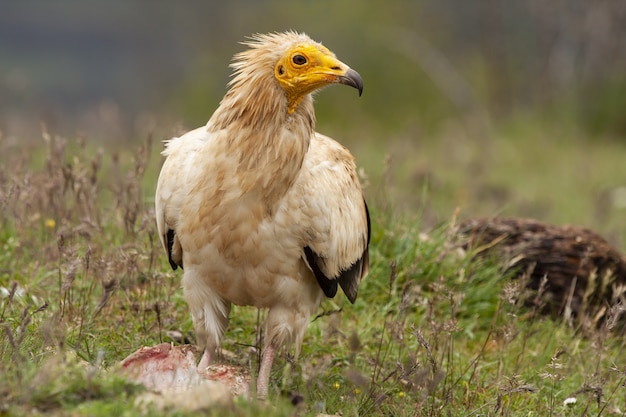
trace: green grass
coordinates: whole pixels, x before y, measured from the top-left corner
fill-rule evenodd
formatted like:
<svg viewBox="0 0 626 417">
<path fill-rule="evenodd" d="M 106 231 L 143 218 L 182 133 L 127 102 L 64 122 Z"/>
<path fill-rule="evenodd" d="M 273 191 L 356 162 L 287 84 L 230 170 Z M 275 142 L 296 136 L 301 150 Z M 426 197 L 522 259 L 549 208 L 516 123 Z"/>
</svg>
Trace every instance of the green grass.
<svg viewBox="0 0 626 417">
<path fill-rule="evenodd" d="M 622 138 L 590 137 L 580 133 L 576 128 L 541 124 L 529 117 L 520 116 L 499 130 L 483 136 L 458 128 L 437 137 L 419 136 L 390 139 L 381 134 L 361 148 L 355 143 L 360 162 L 366 167 L 378 199 L 392 206 L 399 212 L 423 212 L 423 219 L 429 226 L 448 220 L 458 208 L 461 217 L 504 215 L 530 217 L 558 224 L 570 223 L 592 228 L 603 235 L 618 247 L 626 248 L 626 205 L 618 198 L 620 187 L 626 187 L 626 170 L 620 169 L 626 150 L 626 143 Z"/>
<path fill-rule="evenodd" d="M 581 137 L 548 139 L 552 134 L 515 127 L 479 144 L 449 132 L 436 140 L 403 148 L 388 143 L 390 158 L 386 164 L 383 153 L 357 147 L 356 153 L 366 170 L 373 225 L 370 272 L 353 306 L 341 297 L 324 302 L 320 317 L 311 322 L 299 362 L 293 366 L 283 355 L 276 362 L 272 376 L 272 407 L 241 399 L 229 407 L 212 410 L 208 415 L 314 415 L 321 412 L 348 415 L 481 415 L 526 416 L 623 415 L 626 411 L 624 336 L 602 328 L 586 337 L 557 318 L 549 319 L 522 305 L 530 295 L 503 273 L 493 260 L 475 259 L 460 250 L 454 234 L 455 209 L 461 207 L 461 216 L 495 214 L 534 215 L 548 221 L 581 223 L 607 233 L 619 246 L 626 235 L 622 209 L 605 201 L 594 200 L 599 188 L 610 190 L 626 183 L 621 167 L 625 147 L 617 142 L 595 142 Z M 152 194 L 160 163 L 159 146 L 148 140 L 118 151 L 101 150 L 81 141 L 50 138 L 30 152 L 5 146 L 3 153 L 11 156 L 0 168 L 0 286 L 3 292 L 0 301 L 0 415 L 60 415 L 83 416 L 186 415 L 182 412 L 143 411 L 132 403 L 143 390 L 114 373 L 117 362 L 142 346 L 169 341 L 166 332 L 173 329 L 193 338 L 191 322 L 180 288 L 180 275 L 170 270 L 157 238 L 153 219 Z M 256 341 L 257 310 L 236 307 L 223 345 L 256 372 L 257 358 L 248 348 Z M 294 409 L 287 393 L 300 393 L 304 402 Z M 578 400 L 571 408 L 562 404 L 570 396 Z"/>
</svg>

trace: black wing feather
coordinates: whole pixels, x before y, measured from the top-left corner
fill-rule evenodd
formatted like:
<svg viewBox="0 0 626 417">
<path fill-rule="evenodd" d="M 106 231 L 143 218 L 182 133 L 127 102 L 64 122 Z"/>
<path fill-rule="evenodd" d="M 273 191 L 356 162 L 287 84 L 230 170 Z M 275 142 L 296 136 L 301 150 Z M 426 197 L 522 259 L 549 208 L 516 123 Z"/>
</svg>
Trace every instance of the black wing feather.
<svg viewBox="0 0 626 417">
<path fill-rule="evenodd" d="M 173 248 L 175 239 L 175 231 L 172 229 L 168 229 L 165 236 L 167 244 L 167 248 L 168 258 L 170 264 L 173 270 L 175 270 L 180 266 L 183 270 L 182 259 L 181 259 L 180 265 L 175 262 L 172 257 Z"/>
<path fill-rule="evenodd" d="M 311 248 L 307 246 L 304 249 L 306 260 L 324 293 L 328 298 L 333 298 L 336 294 L 338 286 L 337 285 L 337 281 L 328 278 L 321 270 L 319 266 L 319 263 L 324 261 L 321 257 L 311 250 Z"/>
<path fill-rule="evenodd" d="M 366 203 L 364 200 L 364 205 L 367 222 L 367 243 L 364 251 L 359 259 L 345 271 L 342 271 L 337 280 L 342 289 L 351 303 L 354 303 L 356 299 L 358 291 L 358 286 L 362 277 L 369 266 L 369 245 L 371 234 L 371 227 L 369 211 Z"/>
<path fill-rule="evenodd" d="M 347 269 L 340 272 L 339 276 L 334 279 L 326 276 L 322 271 L 319 265 L 324 263 L 324 259 L 314 252 L 308 246 L 303 249 L 309 266 L 313 272 L 320 286 L 327 297 L 332 298 L 336 295 L 338 283 L 351 303 L 355 302 L 357 296 L 359 283 L 362 276 L 369 265 L 369 244 L 371 235 L 369 210 L 365 201 L 364 201 L 367 223 L 367 243 L 364 251 L 360 258 Z"/>
</svg>

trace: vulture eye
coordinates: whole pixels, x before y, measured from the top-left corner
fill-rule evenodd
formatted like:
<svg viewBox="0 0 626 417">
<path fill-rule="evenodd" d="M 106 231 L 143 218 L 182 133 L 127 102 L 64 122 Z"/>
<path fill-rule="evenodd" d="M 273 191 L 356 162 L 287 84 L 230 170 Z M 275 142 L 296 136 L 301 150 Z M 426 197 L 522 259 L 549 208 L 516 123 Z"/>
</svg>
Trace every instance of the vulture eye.
<svg viewBox="0 0 626 417">
<path fill-rule="evenodd" d="M 293 63 L 297 65 L 303 65 L 307 63 L 307 59 L 302 55 L 298 54 L 296 56 L 295 54 L 292 58 Z"/>
</svg>

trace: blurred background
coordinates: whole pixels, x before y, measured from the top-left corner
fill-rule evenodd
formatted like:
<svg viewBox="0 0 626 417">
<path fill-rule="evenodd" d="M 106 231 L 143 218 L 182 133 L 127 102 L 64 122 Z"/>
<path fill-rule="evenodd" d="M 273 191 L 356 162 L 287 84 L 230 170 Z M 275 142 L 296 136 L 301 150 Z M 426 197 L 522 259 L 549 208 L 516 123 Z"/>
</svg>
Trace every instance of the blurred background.
<svg viewBox="0 0 626 417">
<path fill-rule="evenodd" d="M 342 60 L 362 74 L 366 85 L 361 99 L 351 89 L 330 88 L 317 96 L 318 130 L 339 139 L 355 152 L 372 197 L 392 211 L 419 213 L 430 225 L 449 218 L 458 209 L 469 216 L 501 214 L 532 217 L 559 223 L 577 223 L 598 229 L 622 247 L 626 234 L 626 4 L 619 0 L 478 0 L 472 1 L 434 0 L 369 2 L 300 0 L 291 2 L 268 0 L 225 2 L 184 0 L 173 2 L 110 0 L 106 2 L 28 0 L 2 3 L 0 15 L 0 129 L 5 145 L 39 140 L 42 123 L 54 134 L 70 138 L 81 136 L 98 143 L 131 143 L 151 135 L 160 140 L 207 122 L 227 88 L 230 57 L 243 48 L 238 43 L 251 33 L 290 30 L 303 31 L 330 48 Z"/>
</svg>

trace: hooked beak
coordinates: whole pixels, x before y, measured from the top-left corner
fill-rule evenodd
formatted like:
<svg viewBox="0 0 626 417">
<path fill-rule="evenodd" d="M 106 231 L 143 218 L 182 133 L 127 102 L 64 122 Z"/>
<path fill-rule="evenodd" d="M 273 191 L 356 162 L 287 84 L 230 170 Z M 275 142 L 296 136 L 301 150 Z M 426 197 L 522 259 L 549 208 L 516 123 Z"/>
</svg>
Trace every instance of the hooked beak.
<svg viewBox="0 0 626 417">
<path fill-rule="evenodd" d="M 348 69 L 345 74 L 338 76 L 338 83 L 350 86 L 356 88 L 358 91 L 360 97 L 362 95 L 363 87 L 363 82 L 362 78 L 358 72 L 352 69 Z"/>
</svg>

